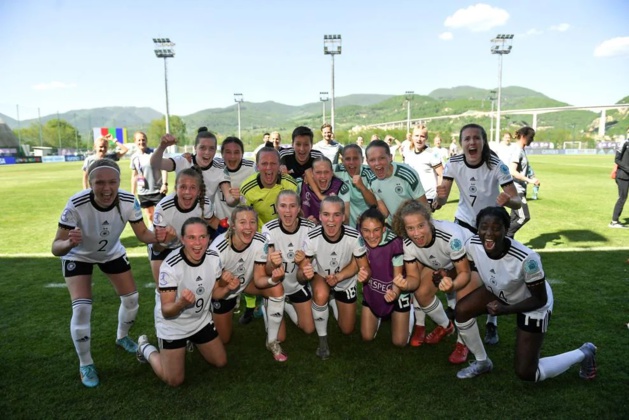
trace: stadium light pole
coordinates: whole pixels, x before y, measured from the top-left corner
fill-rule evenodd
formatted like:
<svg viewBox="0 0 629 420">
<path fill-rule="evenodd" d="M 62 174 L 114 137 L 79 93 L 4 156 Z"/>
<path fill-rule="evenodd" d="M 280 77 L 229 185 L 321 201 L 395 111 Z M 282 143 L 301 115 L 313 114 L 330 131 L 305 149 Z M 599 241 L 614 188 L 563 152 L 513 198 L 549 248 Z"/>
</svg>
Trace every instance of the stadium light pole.
<svg viewBox="0 0 629 420">
<path fill-rule="evenodd" d="M 234 101 L 235 101 L 237 105 L 238 125 L 238 138 L 242 140 L 241 133 L 241 103 L 244 101 L 242 93 L 234 93 Z"/>
<path fill-rule="evenodd" d="M 490 140 L 488 141 L 493 141 L 491 140 L 494 139 L 493 131 L 494 133 L 494 119 L 493 121 L 494 115 L 494 105 L 496 98 L 496 93 L 498 93 L 494 90 L 490 90 L 489 92 L 490 94 L 488 98 L 491 102 L 490 124 Z"/>
<path fill-rule="evenodd" d="M 156 57 L 164 59 L 164 68 L 165 88 L 166 106 L 165 123 L 165 127 L 166 133 L 170 133 L 169 106 L 168 84 L 167 69 L 167 58 L 172 58 L 175 56 L 174 49 L 175 44 L 168 38 L 153 38 L 154 46 L 154 50 Z"/>
<path fill-rule="evenodd" d="M 512 40 L 514 36 L 513 34 L 499 34 L 491 40 L 492 46 L 490 50 L 492 54 L 499 54 L 498 87 L 497 105 L 496 126 L 496 142 L 499 142 L 500 132 L 501 97 L 502 71 L 502 65 L 503 55 L 511 53 L 512 47 Z"/>
<path fill-rule="evenodd" d="M 39 133 L 40 143 L 40 147 L 43 147 L 43 137 L 42 133 L 41 114 L 40 109 L 38 106 L 38 119 Z"/>
<path fill-rule="evenodd" d="M 328 92 L 320 92 L 320 100 L 322 103 L 322 124 L 325 124 L 326 122 L 326 117 L 325 119 L 326 113 L 326 103 L 329 99 L 328 94 Z"/>
<path fill-rule="evenodd" d="M 330 114 L 332 130 L 334 131 L 335 127 L 335 81 L 334 60 L 334 56 L 341 53 L 342 49 L 341 44 L 341 35 L 324 35 L 324 55 L 331 55 L 331 110 Z"/>
<path fill-rule="evenodd" d="M 410 126 L 411 112 L 410 108 L 411 100 L 413 99 L 414 91 L 405 91 L 405 96 L 407 104 L 407 133 L 411 132 L 410 131 Z"/>
<path fill-rule="evenodd" d="M 21 132 L 20 119 L 19 108 L 19 104 L 17 104 L 16 107 L 17 115 L 18 135 L 18 155 L 22 154 L 21 153 Z"/>
</svg>

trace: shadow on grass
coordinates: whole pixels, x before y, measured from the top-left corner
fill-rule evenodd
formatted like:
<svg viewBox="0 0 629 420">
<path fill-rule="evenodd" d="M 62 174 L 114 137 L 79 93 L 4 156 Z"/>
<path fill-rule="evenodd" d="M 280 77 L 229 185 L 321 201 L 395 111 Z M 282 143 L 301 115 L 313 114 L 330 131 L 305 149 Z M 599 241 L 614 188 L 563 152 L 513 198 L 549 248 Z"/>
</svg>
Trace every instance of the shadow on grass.
<svg viewBox="0 0 629 420">
<path fill-rule="evenodd" d="M 596 242 L 603 243 L 608 242 L 607 238 L 597 233 L 590 230 L 564 230 L 562 231 L 542 234 L 528 241 L 525 245 L 529 246 L 535 249 L 544 249 L 549 244 L 553 246 L 565 245 L 567 243 L 571 243 L 576 244 L 580 242 Z"/>
</svg>

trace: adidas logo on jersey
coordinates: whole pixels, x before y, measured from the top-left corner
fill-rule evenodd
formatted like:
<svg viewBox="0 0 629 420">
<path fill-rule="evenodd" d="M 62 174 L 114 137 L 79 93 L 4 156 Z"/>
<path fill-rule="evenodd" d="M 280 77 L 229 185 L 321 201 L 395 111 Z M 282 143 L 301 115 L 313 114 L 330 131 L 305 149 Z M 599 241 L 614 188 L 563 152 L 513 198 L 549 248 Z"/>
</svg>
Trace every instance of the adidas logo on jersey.
<svg viewBox="0 0 629 420">
<path fill-rule="evenodd" d="M 495 274 L 496 274 L 495 270 L 492 268 L 491 270 L 490 268 L 490 273 Z"/>
<path fill-rule="evenodd" d="M 244 259 L 242 258 L 240 258 L 238 262 L 239 263 L 244 263 Z"/>
<path fill-rule="evenodd" d="M 104 221 L 102 225 L 104 226 L 108 226 L 109 224 L 109 222 L 108 221 Z"/>
<path fill-rule="evenodd" d="M 288 247 L 294 247 L 294 246 L 291 242 L 290 244 L 289 242 Z"/>
<path fill-rule="evenodd" d="M 331 256 L 337 256 L 337 253 L 333 251 L 331 254 Z"/>
<path fill-rule="evenodd" d="M 429 257 L 430 259 L 434 259 L 436 257 L 434 255 L 430 255 Z"/>
<path fill-rule="evenodd" d="M 475 182 L 476 181 L 475 177 L 471 177 L 470 180 L 470 181 Z"/>
<path fill-rule="evenodd" d="M 196 281 L 199 282 L 203 281 L 203 279 L 199 276 L 197 276 Z"/>
</svg>

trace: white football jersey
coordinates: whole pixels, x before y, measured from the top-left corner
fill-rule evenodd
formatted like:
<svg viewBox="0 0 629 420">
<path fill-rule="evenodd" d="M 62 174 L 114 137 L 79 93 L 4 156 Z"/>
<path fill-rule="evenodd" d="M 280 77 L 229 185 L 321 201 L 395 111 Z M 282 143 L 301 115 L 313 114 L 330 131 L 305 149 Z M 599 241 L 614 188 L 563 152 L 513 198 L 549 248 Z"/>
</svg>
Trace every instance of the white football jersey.
<svg viewBox="0 0 629 420">
<path fill-rule="evenodd" d="M 169 248 L 173 249 L 181 246 L 180 238 L 181 234 L 181 229 L 185 221 L 192 217 L 199 217 L 205 219 L 209 219 L 214 215 L 212 203 L 206 196 L 204 199 L 203 211 L 198 202 L 189 210 L 183 210 L 178 205 L 176 193 L 172 193 L 163 198 L 156 206 L 153 219 L 153 225 L 163 227 L 172 226 L 176 231 L 178 238 L 175 242 L 169 244 Z"/>
<path fill-rule="evenodd" d="M 469 231 L 452 222 L 447 221 L 433 220 L 434 227 L 432 241 L 423 248 L 418 247 L 408 238 L 404 238 L 404 261 L 407 262 L 419 261 L 423 266 L 436 270 L 443 269 L 449 270 L 455 267 L 453 263 L 466 257 L 465 242 L 473 235 Z"/>
<path fill-rule="evenodd" d="M 504 256 L 499 259 L 492 259 L 486 253 L 478 235 L 474 235 L 468 241 L 465 246 L 469 260 L 474 262 L 485 287 L 505 303 L 510 304 L 516 304 L 530 297 L 530 293 L 527 287 L 527 283 L 534 283 L 541 280 L 545 280 L 545 274 L 542 267 L 540 256 L 519 242 L 508 238 L 509 246 Z M 549 283 L 545 282 L 548 295 L 548 300 L 545 306 L 536 310 L 537 311 L 553 307 L 553 296 Z"/>
<path fill-rule="evenodd" d="M 419 153 L 409 149 L 404 153 L 404 162 L 413 168 L 418 174 L 427 199 L 435 199 L 436 197 L 437 175 L 435 169 L 442 165 L 441 158 L 437 151 L 429 147 L 427 147 Z"/>
<path fill-rule="evenodd" d="M 201 170 L 206 190 L 205 193 L 207 197 L 213 198 L 215 195 L 217 190 L 221 184 L 226 182 L 229 183 L 231 182 L 229 175 L 225 170 L 224 162 L 218 158 L 214 158 L 211 164 L 207 167 L 203 168 L 199 167 Z M 177 155 L 179 156 L 170 157 L 173 163 L 177 174 L 183 170 L 190 168 L 196 163 L 196 158 L 193 154 L 191 163 L 182 155 Z"/>
<path fill-rule="evenodd" d="M 118 205 L 114 204 L 107 208 L 99 207 L 94 200 L 92 190 L 88 189 L 76 194 L 70 198 L 60 217 L 59 224 L 60 228 L 71 230 L 80 227 L 82 235 L 82 242 L 62 258 L 90 263 L 102 263 L 114 260 L 124 255 L 126 251 L 120 241 L 120 237 L 125 227 L 127 222 L 138 223 L 144 221 L 139 203 L 132 194 L 122 190 L 118 190 Z"/>
<path fill-rule="evenodd" d="M 308 234 L 316 225 L 305 218 L 300 218 L 297 230 L 293 233 L 290 233 L 282 227 L 278 218 L 265 224 L 262 228 L 262 233 L 268 241 L 269 248 L 273 247 L 275 251 L 281 251 L 285 273 L 285 277 L 282 283 L 286 295 L 290 295 L 300 290 L 303 286 L 298 282 L 296 278 L 298 267 L 294 262 L 295 252 L 300 250 Z"/>
<path fill-rule="evenodd" d="M 452 157 L 445 166 L 443 179 L 454 180 L 459 190 L 460 196 L 455 218 L 476 227 L 476 215 L 483 209 L 489 206 L 496 206 L 496 200 L 501 188 L 513 183 L 509 169 L 496 155 L 492 154 L 490 160 L 493 169 L 488 168 L 486 163 L 473 167 L 466 163 L 464 154 Z"/>
<path fill-rule="evenodd" d="M 255 264 L 262 264 L 266 265 L 267 259 L 268 245 L 264 236 L 259 233 L 255 233 L 252 241 L 247 248 L 241 251 L 235 250 L 225 238 L 224 233 L 214 239 L 209 248 L 218 253 L 220 258 L 223 269 L 230 272 L 238 278 L 241 286 L 223 299 L 230 299 L 239 295 L 247 286 L 253 278 L 254 268 Z"/>
<path fill-rule="evenodd" d="M 333 140 L 329 144 L 326 140 L 321 140 L 313 145 L 313 150 L 319 151 L 331 161 L 333 165 L 338 163 L 343 151 L 343 145 Z"/>
<path fill-rule="evenodd" d="M 228 174 L 231 180 L 231 187 L 240 187 L 244 180 L 256 172 L 254 162 L 246 159 L 242 159 L 241 164 L 235 171 L 231 171 L 225 165 L 225 170 Z M 213 202 L 215 207 L 215 214 L 220 219 L 229 218 L 234 208 L 229 206 L 226 202 L 221 188 L 217 188 L 216 192 L 213 198 Z"/>
<path fill-rule="evenodd" d="M 220 260 L 217 253 L 208 249 L 201 263 L 194 264 L 187 259 L 182 248 L 178 248 L 170 253 L 161 265 L 158 284 L 159 290 L 176 290 L 178 300 L 184 288 L 192 291 L 195 296 L 195 302 L 184 309 L 181 313 L 174 317 L 164 318 L 161 308 L 161 300 L 158 295 L 154 311 L 155 323 L 157 336 L 162 339 L 173 340 L 183 339 L 192 336 L 208 324 L 213 322 L 210 308 L 212 293 L 216 283 L 221 278 L 222 270 Z"/>
<path fill-rule="evenodd" d="M 351 262 L 352 256 L 359 258 L 366 255 L 366 250 L 364 241 L 357 230 L 345 225 L 341 227 L 341 236 L 336 242 L 332 242 L 326 237 L 322 227 L 318 226 L 309 232 L 303 244 L 303 249 L 307 257 L 311 258 L 313 267 L 315 272 L 325 278 L 328 275 L 334 274 L 339 272 Z M 339 283 L 333 288 L 338 291 L 343 291 L 355 286 L 357 279 L 356 275 Z"/>
</svg>

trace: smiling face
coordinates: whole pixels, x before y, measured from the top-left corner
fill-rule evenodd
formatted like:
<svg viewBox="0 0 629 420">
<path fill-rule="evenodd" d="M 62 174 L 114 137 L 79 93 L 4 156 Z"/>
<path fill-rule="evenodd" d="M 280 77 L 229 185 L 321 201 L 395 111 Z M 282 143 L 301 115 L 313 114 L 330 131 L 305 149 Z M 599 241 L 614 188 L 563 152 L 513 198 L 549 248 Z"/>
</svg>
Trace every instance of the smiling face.
<svg viewBox="0 0 629 420">
<path fill-rule="evenodd" d="M 465 129 L 462 133 L 461 144 L 467 163 L 474 166 L 480 164 L 482 161 L 482 153 L 484 145 L 481 130 L 477 128 L 471 127 Z"/>
<path fill-rule="evenodd" d="M 184 249 L 184 254 L 188 260 L 194 263 L 198 263 L 202 260 L 209 245 L 209 237 L 206 223 L 193 223 L 186 226 L 184 234 L 181 239 Z"/>
<path fill-rule="evenodd" d="M 432 230 L 430 222 L 420 213 L 414 213 L 408 215 L 403 218 L 405 231 L 408 237 L 417 247 L 422 248 L 424 247 L 432 241 Z"/>
<path fill-rule="evenodd" d="M 298 224 L 298 218 L 300 210 L 300 205 L 298 197 L 296 194 L 283 194 L 279 196 L 277 204 L 277 212 L 283 227 L 290 232 L 294 232 Z"/>
<path fill-rule="evenodd" d="M 138 132 L 134 134 L 134 141 L 137 148 L 143 153 L 145 153 L 147 149 L 147 139 L 145 134 L 140 132 Z"/>
<path fill-rule="evenodd" d="M 298 163 L 303 165 L 303 164 L 307 163 L 310 158 L 310 153 L 312 148 L 312 144 L 309 136 L 303 135 L 297 135 L 293 141 L 293 147 L 295 152 L 295 156 Z"/>
<path fill-rule="evenodd" d="M 234 143 L 228 143 L 222 147 L 222 157 L 228 169 L 233 170 L 237 169 L 241 163 L 243 156 L 242 150 L 238 144 Z"/>
<path fill-rule="evenodd" d="M 185 175 L 179 175 L 176 185 L 176 189 L 177 203 L 181 209 L 188 210 L 195 206 L 199 198 L 200 190 L 199 180 L 197 178 Z"/>
<path fill-rule="evenodd" d="M 212 161 L 216 153 L 217 147 L 217 143 L 215 139 L 209 138 L 200 138 L 198 143 L 195 148 L 195 152 L 196 160 L 197 164 L 202 167 L 207 167 Z"/>
<path fill-rule="evenodd" d="M 500 255 L 504 248 L 504 242 L 506 235 L 506 229 L 501 219 L 493 215 L 487 215 L 482 218 L 478 226 L 478 234 L 483 245 L 485 252 L 491 257 L 496 257 Z"/>
<path fill-rule="evenodd" d="M 94 145 L 95 155 L 99 158 L 104 158 L 107 152 L 108 148 L 108 141 L 105 139 L 96 140 L 96 141 Z"/>
<path fill-rule="evenodd" d="M 332 129 L 333 128 L 325 126 L 321 131 L 323 140 L 324 140 L 329 143 L 332 141 L 333 135 Z"/>
<path fill-rule="evenodd" d="M 251 210 L 242 210 L 232 216 L 233 222 L 233 233 L 231 238 L 233 246 L 237 249 L 242 250 L 252 242 L 254 236 L 257 231 L 257 224 L 258 220 L 255 212 Z"/>
<path fill-rule="evenodd" d="M 385 232 L 385 228 L 379 220 L 371 218 L 367 218 L 361 222 L 360 232 L 368 247 L 372 249 L 376 248 L 382 240 L 383 236 Z"/>
<path fill-rule="evenodd" d="M 341 234 L 341 229 L 344 217 L 344 210 L 340 203 L 333 203 L 324 201 L 321 205 L 320 212 L 320 221 L 323 229 L 328 239 L 334 241 L 338 240 Z"/>
<path fill-rule="evenodd" d="M 261 182 L 264 188 L 271 188 L 277 183 L 279 172 L 279 159 L 276 152 L 269 151 L 271 152 L 259 152 L 259 160 L 257 164 Z"/>
<path fill-rule="evenodd" d="M 279 150 L 281 143 L 281 135 L 277 132 L 272 132 L 270 136 L 270 140 L 273 144 L 273 146 L 274 148 Z"/>
<path fill-rule="evenodd" d="M 345 148 L 343 152 L 342 161 L 345 168 L 350 175 L 357 175 L 360 173 L 362 166 L 362 155 L 356 148 L 352 147 L 350 148 Z"/>
<path fill-rule="evenodd" d="M 105 208 L 110 207 L 114 202 L 117 196 L 120 183 L 120 174 L 114 169 L 106 167 L 97 167 L 90 174 L 89 183 L 94 195 L 94 199 L 99 206 Z"/>
<path fill-rule="evenodd" d="M 378 179 L 385 179 L 389 177 L 392 173 L 392 164 L 391 166 L 392 159 L 391 155 L 386 153 L 386 150 L 382 147 L 375 146 L 368 149 L 367 154 L 367 161 L 370 167 Z"/>
<path fill-rule="evenodd" d="M 326 191 L 330 186 L 333 177 L 333 173 L 332 168 L 330 163 L 326 161 L 316 161 L 313 165 L 312 169 L 314 178 L 317 185 L 320 191 Z"/>
</svg>

